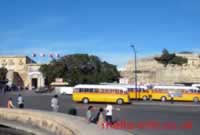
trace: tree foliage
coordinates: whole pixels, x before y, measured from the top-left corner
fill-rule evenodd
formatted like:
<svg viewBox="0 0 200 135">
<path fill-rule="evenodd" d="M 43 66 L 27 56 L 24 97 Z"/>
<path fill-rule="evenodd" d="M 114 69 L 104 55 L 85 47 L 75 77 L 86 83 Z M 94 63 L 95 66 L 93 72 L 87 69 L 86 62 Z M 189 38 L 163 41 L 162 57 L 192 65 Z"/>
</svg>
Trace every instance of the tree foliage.
<svg viewBox="0 0 200 135">
<path fill-rule="evenodd" d="M 167 66 L 169 64 L 182 65 L 186 63 L 187 63 L 187 58 L 182 57 L 180 56 L 176 56 L 176 54 L 174 53 L 169 53 L 167 49 L 163 49 L 162 54 L 160 57 L 155 57 L 154 59 L 165 66 Z"/>
<path fill-rule="evenodd" d="M 1 69 L 0 67 L 0 81 L 5 81 L 6 79 L 6 75 L 8 71 L 7 70 L 7 69 L 2 67 Z"/>
<path fill-rule="evenodd" d="M 118 81 L 119 76 L 120 76 L 115 65 L 110 64 L 104 61 L 102 61 L 96 56 L 85 54 L 76 54 L 72 55 L 67 55 L 56 60 L 55 59 L 50 62 L 50 64 L 42 65 L 40 69 L 40 70 L 49 83 L 53 82 L 56 78 L 62 78 L 66 81 L 71 85 L 81 84 L 85 84 L 89 83 L 94 84 L 102 82 L 109 82 Z"/>
</svg>

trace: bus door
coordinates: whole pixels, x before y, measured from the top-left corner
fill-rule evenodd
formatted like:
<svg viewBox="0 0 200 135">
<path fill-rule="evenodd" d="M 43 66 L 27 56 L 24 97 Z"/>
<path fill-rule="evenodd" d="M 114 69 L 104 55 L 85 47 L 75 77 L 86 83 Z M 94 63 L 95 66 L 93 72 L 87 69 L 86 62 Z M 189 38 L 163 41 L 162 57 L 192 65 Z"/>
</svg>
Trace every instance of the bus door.
<svg viewBox="0 0 200 135">
<path fill-rule="evenodd" d="M 139 91 L 139 99 L 141 99 L 145 100 L 149 99 L 149 91 L 147 89 L 141 88 Z"/>
<path fill-rule="evenodd" d="M 135 88 L 128 88 L 128 92 L 130 99 L 136 99 L 137 95 Z"/>
</svg>

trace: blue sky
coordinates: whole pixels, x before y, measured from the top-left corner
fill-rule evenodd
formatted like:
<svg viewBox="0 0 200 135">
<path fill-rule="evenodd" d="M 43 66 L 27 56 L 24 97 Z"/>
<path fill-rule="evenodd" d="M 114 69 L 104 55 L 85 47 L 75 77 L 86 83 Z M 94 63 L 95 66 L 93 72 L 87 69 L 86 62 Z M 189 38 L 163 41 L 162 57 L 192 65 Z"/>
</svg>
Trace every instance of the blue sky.
<svg viewBox="0 0 200 135">
<path fill-rule="evenodd" d="M 160 53 L 164 47 L 173 52 L 184 51 L 191 51 L 200 52 L 200 1 L 198 0 L 0 0 L 0 55 L 27 55 L 31 56 L 32 53 L 59 53 L 62 55 L 76 53 L 87 53 L 97 55 L 102 59 L 121 67 L 128 62 L 128 60 L 133 58 L 133 53 L 130 47 L 130 44 L 135 44 L 139 57 L 142 57 Z M 44 58 L 36 58 L 37 61 L 42 62 L 48 60 Z"/>
</svg>

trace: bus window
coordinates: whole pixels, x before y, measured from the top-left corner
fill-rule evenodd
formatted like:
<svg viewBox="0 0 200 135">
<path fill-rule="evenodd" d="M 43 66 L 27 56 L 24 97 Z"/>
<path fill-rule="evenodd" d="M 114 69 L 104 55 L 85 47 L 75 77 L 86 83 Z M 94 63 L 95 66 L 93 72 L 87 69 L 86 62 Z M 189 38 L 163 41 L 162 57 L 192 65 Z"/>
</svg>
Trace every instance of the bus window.
<svg viewBox="0 0 200 135">
<path fill-rule="evenodd" d="M 80 87 L 79 92 L 82 92 L 82 89 Z"/>
<path fill-rule="evenodd" d="M 126 91 L 119 91 L 122 92 L 124 94 L 128 94 L 128 92 Z"/>
<path fill-rule="evenodd" d="M 93 93 L 93 89 L 92 88 L 87 90 L 89 90 L 89 92 Z"/>
<path fill-rule="evenodd" d="M 99 92 L 98 89 L 93 89 L 94 93 L 98 93 Z"/>
<path fill-rule="evenodd" d="M 74 92 L 79 92 L 79 89 L 74 89 Z"/>
</svg>

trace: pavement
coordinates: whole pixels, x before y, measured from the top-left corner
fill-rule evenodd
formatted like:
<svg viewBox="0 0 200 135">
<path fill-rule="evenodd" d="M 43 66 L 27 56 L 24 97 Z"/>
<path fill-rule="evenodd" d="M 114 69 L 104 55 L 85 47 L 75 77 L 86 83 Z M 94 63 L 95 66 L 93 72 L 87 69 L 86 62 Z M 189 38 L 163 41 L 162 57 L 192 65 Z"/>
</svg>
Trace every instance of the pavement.
<svg viewBox="0 0 200 135">
<path fill-rule="evenodd" d="M 119 122 L 124 123 L 130 126 L 132 123 L 132 126 L 127 128 L 122 126 L 121 129 L 140 135 L 147 135 L 145 134 L 152 135 L 199 135 L 200 115 L 200 104 L 196 104 L 188 102 L 175 102 L 173 105 L 168 102 L 164 103 L 157 101 L 133 101 L 132 104 L 121 105 L 117 105 L 113 104 L 114 108 L 113 114 L 114 120 Z M 51 94 L 41 94 L 30 92 L 21 92 L 22 96 L 24 97 L 25 103 L 25 108 L 45 110 L 51 111 L 50 102 L 53 95 Z M 70 108 L 77 108 L 79 116 L 85 117 L 85 113 L 88 106 L 81 103 L 76 103 L 71 100 L 71 96 L 63 95 L 59 97 L 59 101 L 60 105 L 59 112 L 64 113 L 68 113 Z M 16 101 L 18 93 L 8 93 L 5 95 L 0 95 L 0 107 L 6 107 L 6 103 L 9 97 L 12 97 L 14 101 Z M 107 104 L 92 104 L 96 109 L 95 114 L 99 107 L 105 107 Z M 154 124 L 157 123 L 157 125 Z"/>
</svg>

